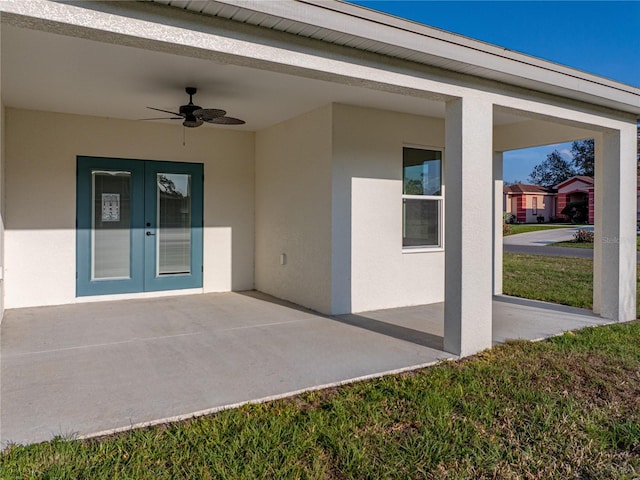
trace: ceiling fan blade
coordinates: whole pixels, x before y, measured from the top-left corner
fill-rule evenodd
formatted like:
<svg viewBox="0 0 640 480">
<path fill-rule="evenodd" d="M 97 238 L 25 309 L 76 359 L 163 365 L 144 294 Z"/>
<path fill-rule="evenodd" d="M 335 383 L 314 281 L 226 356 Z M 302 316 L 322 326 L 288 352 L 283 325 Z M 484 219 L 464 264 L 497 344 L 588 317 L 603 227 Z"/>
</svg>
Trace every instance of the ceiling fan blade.
<svg viewBox="0 0 640 480">
<path fill-rule="evenodd" d="M 212 124 L 231 125 L 241 125 L 247 123 L 244 121 L 236 118 L 223 116 L 222 117 L 218 117 L 210 119 L 204 120 Z"/>
<path fill-rule="evenodd" d="M 225 116 L 226 111 L 221 109 L 200 109 L 193 111 L 193 115 L 198 118 L 204 121 L 209 121 L 213 119 Z"/>
<path fill-rule="evenodd" d="M 184 117 L 158 117 L 154 118 L 148 118 L 138 119 L 142 121 L 153 120 L 184 120 Z"/>
<path fill-rule="evenodd" d="M 173 114 L 171 115 L 177 116 L 181 118 L 184 118 L 184 116 L 179 113 L 162 109 L 151 107 L 146 107 L 149 109 L 166 113 Z"/>
</svg>

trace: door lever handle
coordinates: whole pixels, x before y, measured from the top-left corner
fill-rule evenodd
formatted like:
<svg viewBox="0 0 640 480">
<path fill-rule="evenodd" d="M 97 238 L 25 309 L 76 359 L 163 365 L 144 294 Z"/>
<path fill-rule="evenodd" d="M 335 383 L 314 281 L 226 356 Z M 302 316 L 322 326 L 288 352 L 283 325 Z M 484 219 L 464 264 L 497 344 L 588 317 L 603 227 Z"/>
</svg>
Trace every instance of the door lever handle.
<svg viewBox="0 0 640 480">
<path fill-rule="evenodd" d="M 155 233 L 153 233 L 149 231 L 147 231 L 146 234 L 146 236 L 155 236 Z"/>
</svg>

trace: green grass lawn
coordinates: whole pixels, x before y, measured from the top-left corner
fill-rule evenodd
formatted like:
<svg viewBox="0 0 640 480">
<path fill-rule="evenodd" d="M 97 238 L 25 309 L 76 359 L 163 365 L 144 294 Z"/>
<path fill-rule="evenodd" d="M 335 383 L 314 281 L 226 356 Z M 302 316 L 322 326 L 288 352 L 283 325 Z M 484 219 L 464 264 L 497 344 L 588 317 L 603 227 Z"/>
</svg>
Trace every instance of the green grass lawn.
<svg viewBox="0 0 640 480">
<path fill-rule="evenodd" d="M 591 308 L 592 304 L 593 281 L 592 277 L 593 263 L 592 259 L 517 254 L 505 252 L 503 256 L 503 292 L 508 295 L 539 300 L 585 308 Z"/>
<path fill-rule="evenodd" d="M 592 259 L 569 257 L 549 257 L 541 255 L 530 255 L 510 253 L 505 252 L 503 256 L 503 292 L 508 295 L 556 303 L 583 308 L 592 308 L 593 282 L 593 263 Z M 637 285 L 637 298 L 638 316 L 640 316 L 640 276 Z"/>
<path fill-rule="evenodd" d="M 566 228 L 575 227 L 575 225 L 569 225 L 547 224 L 510 224 L 511 232 L 505 235 L 505 236 L 536 231 L 560 228 Z"/>
<path fill-rule="evenodd" d="M 640 322 L 581 330 L 537 343 L 515 341 L 461 361 L 445 362 L 427 369 L 222 412 L 212 416 L 169 425 L 131 431 L 101 439 L 82 441 L 57 440 L 27 447 L 11 446 L 0 456 L 0 478 L 93 479 L 263 479 L 473 479 L 632 479 L 640 477 Z M 505 293 L 585 307 L 591 304 L 591 260 L 505 254 Z"/>
</svg>

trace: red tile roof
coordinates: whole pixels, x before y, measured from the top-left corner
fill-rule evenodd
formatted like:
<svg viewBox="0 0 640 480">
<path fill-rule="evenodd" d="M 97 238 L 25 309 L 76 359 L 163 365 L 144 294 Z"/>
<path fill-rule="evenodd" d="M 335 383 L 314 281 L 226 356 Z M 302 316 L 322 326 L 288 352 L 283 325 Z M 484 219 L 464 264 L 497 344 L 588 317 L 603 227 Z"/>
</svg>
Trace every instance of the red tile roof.
<svg viewBox="0 0 640 480">
<path fill-rule="evenodd" d="M 590 176 L 578 175 L 579 176 L 574 176 L 564 181 L 555 186 L 556 189 L 560 187 L 575 181 L 580 181 L 587 184 L 588 185 L 593 185 L 594 183 L 594 178 Z"/>
<path fill-rule="evenodd" d="M 531 193 L 546 194 L 555 193 L 554 189 L 538 185 L 526 184 L 516 184 L 512 185 L 503 187 L 503 192 L 506 193 L 516 194 L 525 193 Z"/>
</svg>

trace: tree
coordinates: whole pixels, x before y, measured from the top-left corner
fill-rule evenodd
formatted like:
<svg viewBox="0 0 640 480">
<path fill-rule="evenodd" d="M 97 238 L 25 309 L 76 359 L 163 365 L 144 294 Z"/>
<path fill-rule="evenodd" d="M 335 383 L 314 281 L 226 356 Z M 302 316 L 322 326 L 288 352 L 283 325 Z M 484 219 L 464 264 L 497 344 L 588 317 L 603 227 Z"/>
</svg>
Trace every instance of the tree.
<svg viewBox="0 0 640 480">
<path fill-rule="evenodd" d="M 579 175 L 594 176 L 594 166 L 595 162 L 594 143 L 593 139 L 574 141 L 571 148 L 572 160 L 565 160 L 559 152 L 555 150 L 540 164 L 535 166 L 529 178 L 532 183 L 545 186 L 553 186 L 563 182 L 572 176 Z"/>
<path fill-rule="evenodd" d="M 583 140 L 572 142 L 571 153 L 572 157 L 571 161 L 564 160 L 559 152 L 555 150 L 540 164 L 536 165 L 529 176 L 529 181 L 535 184 L 546 186 L 554 186 L 575 175 L 595 176 L 595 154 L 594 150 L 595 144 L 594 139 Z M 638 172 L 640 175 L 640 123 L 637 123 L 637 152 Z"/>
<path fill-rule="evenodd" d="M 541 163 L 536 165 L 529 176 L 529 180 L 534 184 L 550 187 L 556 185 L 577 174 L 571 165 L 570 161 L 564 159 L 558 150 L 554 150 L 552 153 L 548 154 L 545 160 Z"/>
<path fill-rule="evenodd" d="M 594 139 L 576 141 L 572 143 L 571 153 L 573 158 L 572 162 L 575 168 L 576 174 L 590 176 L 594 176 L 594 163 L 595 159 L 594 148 Z"/>
</svg>

